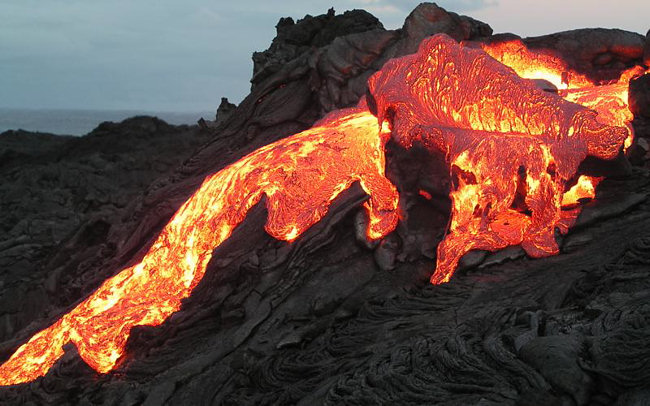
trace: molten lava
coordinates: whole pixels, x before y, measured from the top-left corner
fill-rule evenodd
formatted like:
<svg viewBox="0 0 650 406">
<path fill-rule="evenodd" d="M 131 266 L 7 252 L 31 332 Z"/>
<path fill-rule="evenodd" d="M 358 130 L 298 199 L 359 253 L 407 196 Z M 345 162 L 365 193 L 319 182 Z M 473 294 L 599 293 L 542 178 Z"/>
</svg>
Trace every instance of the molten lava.
<svg viewBox="0 0 650 406">
<path fill-rule="evenodd" d="M 548 81 L 558 89 L 558 93 L 567 100 L 584 106 L 598 112 L 598 120 L 604 124 L 626 127 L 629 131 L 625 143 L 625 150 L 633 143 L 633 130 L 630 124 L 633 118 L 628 106 L 628 92 L 629 82 L 632 77 L 643 73 L 644 69 L 639 66 L 633 67 L 623 72 L 617 80 L 604 84 L 597 84 L 586 76 L 571 69 L 566 62 L 549 52 L 541 51 L 534 52 L 528 49 L 520 39 L 515 39 L 506 41 L 487 44 L 480 44 L 481 49 L 503 64 L 513 69 L 520 77 L 528 79 L 542 79 Z"/>
<path fill-rule="evenodd" d="M 95 292 L 48 328 L 36 334 L 16 351 L 0 368 L 0 386 L 31 381 L 45 374 L 63 354 L 63 345 L 73 341 L 85 362 L 100 373 L 112 370 L 123 353 L 132 327 L 139 325 L 158 325 L 180 308 L 182 299 L 188 297 L 203 276 L 214 249 L 228 238 L 250 209 L 265 195 L 268 218 L 265 229 L 271 236 L 290 242 L 326 215 L 330 202 L 357 180 L 370 197 L 365 206 L 369 215 L 368 238 L 379 238 L 392 231 L 397 223 L 398 194 L 395 188 L 384 176 L 384 144 L 388 135 L 385 127 L 380 129 L 374 116 L 364 109 L 349 109 L 332 113 L 308 130 L 259 149 L 208 178 L 190 199 L 186 201 L 163 230 L 141 262 L 120 272 L 108 280 Z"/>
<path fill-rule="evenodd" d="M 392 231 L 398 222 L 398 195 L 395 187 L 384 175 L 385 160 L 384 147 L 389 136 L 406 148 L 418 143 L 431 150 L 444 151 L 454 183 L 450 193 L 452 208 L 449 232 L 438 247 L 437 268 L 431 280 L 434 284 L 448 281 L 462 255 L 473 249 L 495 250 L 520 243 L 533 258 L 555 254 L 559 250 L 553 234 L 556 227 L 565 233 L 578 215 L 580 200 L 593 197 L 597 179 L 580 176 L 575 186 L 569 187 L 580 163 L 588 154 L 603 159 L 613 159 L 631 133 L 626 101 L 619 96 L 626 91 L 626 78 L 608 87 L 596 86 L 576 74 L 566 75 L 566 66 L 553 64 L 543 58 L 521 69 L 507 53 L 487 49 L 499 62 L 480 49 L 464 47 L 442 34 L 423 41 L 417 54 L 390 61 L 368 81 L 376 118 L 362 102 L 358 108 L 332 112 L 311 129 L 263 147 L 206 179 L 192 197 L 185 202 L 162 231 L 140 263 L 120 271 L 67 314 L 28 340 L 0 368 L 0 386 L 28 382 L 44 375 L 63 354 L 63 345 L 73 341 L 85 362 L 102 374 L 113 369 L 124 353 L 131 329 L 138 325 L 158 325 L 180 308 L 181 302 L 201 280 L 214 249 L 227 239 L 253 206 L 265 195 L 268 218 L 265 229 L 275 238 L 291 242 L 325 215 L 332 200 L 357 180 L 370 197 L 365 206 L 369 219 L 367 234 L 370 239 L 379 239 Z M 541 90 L 535 84 L 518 76 L 515 71 L 526 78 L 549 70 L 565 78 L 565 98 Z M 419 194 L 430 200 L 432 195 L 422 189 Z"/>
<path fill-rule="evenodd" d="M 603 159 L 613 159 L 630 133 L 616 114 L 602 116 L 596 111 L 564 99 L 556 94 L 543 91 L 532 81 L 523 80 L 514 70 L 499 62 L 482 50 L 459 44 L 445 35 L 436 35 L 423 41 L 417 54 L 388 61 L 383 68 L 369 79 L 370 101 L 381 122 L 385 118 L 391 122 L 393 139 L 407 149 L 417 143 L 428 149 L 444 152 L 454 182 L 450 194 L 452 205 L 451 221 L 448 233 L 438 246 L 436 270 L 430 281 L 435 284 L 449 281 L 461 257 L 470 250 L 477 249 L 492 251 L 520 243 L 531 257 L 541 257 L 555 254 L 559 251 L 554 236 L 555 228 L 566 229 L 562 224 L 571 224 L 578 211 L 563 214 L 561 208 L 567 182 L 573 178 L 581 162 L 589 155 Z M 602 94 L 595 93 L 575 100 L 587 104 Z M 531 66 L 525 72 L 539 72 L 543 67 Z"/>
<path fill-rule="evenodd" d="M 540 50 L 532 51 L 528 49 L 521 39 L 512 39 L 510 40 L 491 43 L 483 43 L 479 45 L 485 52 L 503 64 L 511 68 L 521 77 L 527 79 L 542 79 L 551 83 L 559 90 L 563 89 L 589 87 L 595 84 L 584 75 L 572 70 L 565 61 L 559 58 L 549 51 Z"/>
</svg>

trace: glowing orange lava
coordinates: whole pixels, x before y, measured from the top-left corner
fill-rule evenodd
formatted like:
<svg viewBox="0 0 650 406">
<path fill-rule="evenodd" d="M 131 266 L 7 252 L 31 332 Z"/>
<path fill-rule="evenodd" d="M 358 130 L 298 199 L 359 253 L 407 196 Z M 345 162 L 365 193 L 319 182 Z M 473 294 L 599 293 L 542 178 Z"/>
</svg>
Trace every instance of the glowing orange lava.
<svg viewBox="0 0 650 406">
<path fill-rule="evenodd" d="M 423 40 L 418 53 L 389 61 L 369 81 L 370 103 L 376 110 L 380 121 L 386 118 L 392 123 L 393 138 L 406 149 L 417 143 L 429 149 L 445 152 L 453 182 L 451 193 L 452 209 L 450 226 L 446 236 L 438 246 L 436 270 L 430 281 L 435 284 L 449 281 L 461 257 L 470 250 L 476 249 L 492 251 L 520 243 L 531 257 L 541 257 L 555 254 L 559 251 L 554 236 L 555 229 L 566 230 L 565 224 L 571 224 L 579 212 L 562 213 L 563 195 L 568 182 L 575 174 L 580 163 L 589 155 L 604 159 L 612 159 L 617 155 L 630 132 L 624 120 L 614 113 L 608 115 L 566 100 L 556 94 L 544 91 L 531 81 L 523 80 L 517 73 L 478 48 L 459 44 L 443 34 Z M 617 98 L 618 88 L 598 88 L 592 85 L 588 93 L 574 99 L 577 103 L 600 106 L 602 97 Z M 522 75 L 532 75 L 545 69 L 541 64 L 519 68 Z M 518 66 L 506 51 L 496 55 L 504 62 Z M 547 72 L 554 73 L 555 65 Z"/>
<path fill-rule="evenodd" d="M 380 130 L 375 117 L 364 109 L 350 109 L 332 113 L 308 130 L 259 149 L 208 178 L 190 199 L 186 201 L 163 230 L 140 263 L 123 270 L 105 282 L 98 290 L 51 326 L 35 335 L 15 352 L 0 368 L 0 385 L 8 385 L 31 381 L 45 374 L 63 354 L 63 345 L 72 341 L 86 363 L 99 372 L 104 373 L 112 369 L 123 354 L 132 327 L 139 325 L 158 325 L 180 308 L 182 298 L 187 298 L 203 276 L 213 250 L 228 238 L 250 209 L 265 195 L 268 218 L 265 229 L 274 238 L 289 241 L 293 240 L 325 215 L 332 200 L 357 180 L 370 197 L 365 206 L 370 219 L 367 231 L 369 238 L 380 238 L 393 230 L 397 223 L 398 192 L 384 176 L 384 144 L 388 135 L 385 127 Z"/>
<path fill-rule="evenodd" d="M 595 196 L 595 188 L 602 178 L 597 178 L 581 175 L 573 186 L 563 194 L 561 204 L 562 207 L 568 207 L 578 205 L 583 199 L 592 200 Z"/>
<path fill-rule="evenodd" d="M 379 239 L 393 230 L 398 222 L 398 192 L 384 175 L 385 160 L 384 147 L 389 136 L 407 149 L 416 143 L 445 153 L 454 184 L 450 193 L 452 208 L 450 230 L 438 247 L 437 268 L 431 280 L 434 284 L 448 281 L 462 255 L 473 249 L 493 250 L 520 243 L 533 258 L 554 254 L 559 250 L 553 234 L 556 227 L 565 233 L 579 212 L 575 207 L 583 198 L 593 198 L 597 178 L 580 177 L 575 187 L 566 190 L 581 161 L 588 155 L 604 159 L 615 158 L 630 132 L 626 98 L 622 98 L 629 77 L 607 87 L 593 85 L 577 73 L 566 74 L 566 66 L 543 58 L 522 68 L 505 49 L 487 51 L 504 65 L 480 49 L 462 46 L 442 34 L 423 41 L 417 54 L 390 61 L 368 81 L 376 118 L 363 103 L 357 108 L 332 112 L 311 129 L 263 147 L 206 179 L 190 199 L 186 201 L 162 231 L 140 263 L 120 271 L 67 314 L 28 340 L 0 368 L 0 386 L 32 381 L 45 374 L 63 354 L 63 344 L 74 342 L 83 360 L 101 374 L 112 370 L 122 356 L 132 327 L 139 325 L 158 325 L 180 308 L 181 302 L 201 280 L 214 249 L 227 239 L 253 206 L 265 195 L 268 218 L 265 228 L 274 238 L 292 242 L 327 213 L 331 201 L 357 180 L 370 197 L 364 206 L 369 214 L 368 238 Z M 542 72 L 560 87 L 565 86 L 565 98 L 540 90 L 535 84 L 515 74 L 533 78 Z M 419 194 L 430 200 L 430 193 L 422 189 Z"/>
<path fill-rule="evenodd" d="M 528 79 L 542 79 L 551 83 L 559 90 L 563 89 L 589 87 L 595 84 L 585 76 L 569 68 L 567 63 L 549 51 L 532 51 L 528 49 L 521 39 L 513 39 L 506 41 L 480 44 L 481 49 L 500 62 L 514 70 L 520 77 Z"/>
</svg>

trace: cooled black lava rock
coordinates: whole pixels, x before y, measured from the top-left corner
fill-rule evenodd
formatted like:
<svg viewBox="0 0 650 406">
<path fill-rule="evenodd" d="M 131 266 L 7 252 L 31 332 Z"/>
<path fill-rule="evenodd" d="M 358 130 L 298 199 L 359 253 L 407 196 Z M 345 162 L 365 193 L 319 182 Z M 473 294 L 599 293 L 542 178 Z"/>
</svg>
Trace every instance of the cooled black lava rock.
<svg viewBox="0 0 650 406">
<path fill-rule="evenodd" d="M 650 118 L 650 74 L 646 74 L 637 78 L 631 79 L 629 87 L 629 101 L 630 109 L 635 116 L 639 116 L 647 118 Z"/>
<path fill-rule="evenodd" d="M 80 276 L 86 279 L 98 277 L 86 273 L 96 265 L 101 257 L 114 254 L 116 243 L 107 243 L 108 234 L 119 229 L 120 217 L 126 216 L 142 203 L 147 189 L 162 184 L 154 180 L 168 175 L 200 145 L 208 139 L 208 133 L 200 132 L 196 126 L 174 126 L 154 117 L 141 117 L 127 119 L 119 123 L 104 122 L 85 137 L 66 137 L 9 130 L 0 136 L 0 183 L 0 298 L 0 341 L 10 339 L 27 324 L 54 308 L 71 303 L 87 292 L 71 282 Z"/>
<path fill-rule="evenodd" d="M 644 48 L 643 57 L 644 64 L 648 67 L 650 67 L 650 29 L 646 34 L 645 44 Z"/>
<path fill-rule="evenodd" d="M 234 104 L 229 102 L 227 98 L 223 97 L 222 96 L 221 101 L 216 113 L 215 124 L 217 125 L 221 124 L 227 120 L 232 114 L 235 110 L 237 106 Z"/>
<path fill-rule="evenodd" d="M 276 26 L 277 34 L 270 47 L 266 51 L 253 53 L 254 68 L 251 81 L 253 88 L 261 81 L 280 70 L 285 63 L 313 49 L 325 46 L 331 43 L 335 38 L 351 34 L 375 30 L 384 28 L 380 21 L 365 10 L 351 10 L 339 15 L 335 14 L 334 9 L 330 9 L 327 14 L 314 17 L 308 15 L 294 23 L 292 18 L 282 18 Z"/>
</svg>

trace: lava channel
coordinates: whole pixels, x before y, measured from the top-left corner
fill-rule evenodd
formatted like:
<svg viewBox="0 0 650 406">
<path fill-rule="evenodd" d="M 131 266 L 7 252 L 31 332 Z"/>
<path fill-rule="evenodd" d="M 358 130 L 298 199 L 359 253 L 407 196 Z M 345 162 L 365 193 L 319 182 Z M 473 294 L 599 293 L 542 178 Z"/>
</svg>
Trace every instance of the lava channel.
<svg viewBox="0 0 650 406">
<path fill-rule="evenodd" d="M 100 374 L 112 370 L 123 355 L 132 327 L 140 325 L 159 325 L 169 316 L 180 309 L 182 299 L 187 298 L 202 278 L 214 249 L 227 239 L 253 206 L 265 195 L 268 217 L 265 229 L 272 237 L 291 242 L 325 215 L 331 202 L 357 180 L 370 197 L 365 205 L 369 218 L 367 234 L 370 239 L 381 238 L 394 229 L 397 223 L 398 194 L 395 188 L 384 176 L 384 144 L 388 138 L 387 127 L 380 128 L 375 117 L 364 109 L 349 109 L 331 113 L 310 129 L 261 148 L 206 179 L 201 186 L 179 209 L 162 231 L 140 263 L 122 270 L 104 283 L 96 291 L 49 327 L 36 334 L 16 351 L 0 368 L 0 385 L 12 385 L 31 381 L 45 374 L 63 354 L 63 346 L 70 341 L 75 344 L 82 359 Z"/>
</svg>

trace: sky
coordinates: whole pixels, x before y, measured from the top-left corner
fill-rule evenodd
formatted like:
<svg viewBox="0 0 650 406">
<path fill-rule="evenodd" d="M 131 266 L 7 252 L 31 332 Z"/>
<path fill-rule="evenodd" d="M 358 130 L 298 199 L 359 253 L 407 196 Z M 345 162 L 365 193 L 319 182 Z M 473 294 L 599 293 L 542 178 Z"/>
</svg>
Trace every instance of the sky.
<svg viewBox="0 0 650 406">
<path fill-rule="evenodd" d="M 338 14 L 348 9 L 363 8 L 376 15 L 388 30 L 400 27 L 408 13 L 420 2 L 407 0 L 210 0 L 109 0 L 0 0 L 0 108 L 132 110 L 188 112 L 214 111 L 223 96 L 238 104 L 249 93 L 252 70 L 251 53 L 266 49 L 275 35 L 275 25 L 280 17 L 290 16 L 297 20 L 307 14 L 319 15 L 334 7 Z M 522 36 L 531 36 L 584 27 L 620 28 L 645 34 L 650 27 L 650 0 L 620 0 L 607 2 L 592 0 L 439 0 L 438 4 L 448 10 L 471 16 L 491 25 L 495 32 L 513 32 Z"/>
</svg>

